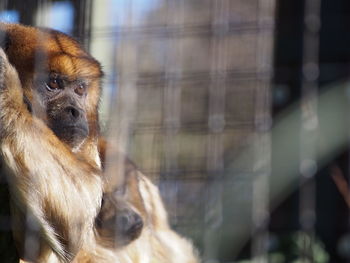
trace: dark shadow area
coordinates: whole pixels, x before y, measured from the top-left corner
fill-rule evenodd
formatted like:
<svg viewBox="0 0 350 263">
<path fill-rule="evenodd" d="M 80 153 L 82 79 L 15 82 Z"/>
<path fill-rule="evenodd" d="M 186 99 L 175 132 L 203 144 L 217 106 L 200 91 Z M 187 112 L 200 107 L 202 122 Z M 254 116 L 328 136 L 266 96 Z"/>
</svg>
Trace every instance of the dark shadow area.
<svg viewBox="0 0 350 263">
<path fill-rule="evenodd" d="M 303 36 L 303 9 L 304 1 L 298 0 L 285 0 L 278 1 L 276 21 L 275 54 L 273 97 L 273 111 L 276 116 L 294 102 L 300 100 L 302 77 L 301 73 Z M 346 179 L 349 173 L 349 159 L 348 150 L 340 156 L 335 156 L 333 161 L 317 172 L 316 179 L 316 218 L 315 229 L 316 239 L 320 240 L 329 258 L 329 262 L 348 262 L 350 255 L 342 250 L 349 228 L 349 209 L 334 182 L 332 178 L 333 167 L 338 167 Z M 319 61 L 320 69 L 319 82 L 321 90 L 329 84 L 349 79 L 350 47 L 350 2 L 343 0 L 323 0 L 321 7 L 321 23 Z M 299 219 L 299 191 L 296 191 L 285 200 L 273 211 L 270 223 L 270 229 L 274 239 L 276 241 L 272 249 L 282 251 L 287 256 L 290 252 L 290 247 L 283 246 L 284 237 L 300 230 Z M 294 131 L 299 134 L 299 128 Z M 274 153 L 272 153 L 272 164 L 274 157 Z"/>
</svg>

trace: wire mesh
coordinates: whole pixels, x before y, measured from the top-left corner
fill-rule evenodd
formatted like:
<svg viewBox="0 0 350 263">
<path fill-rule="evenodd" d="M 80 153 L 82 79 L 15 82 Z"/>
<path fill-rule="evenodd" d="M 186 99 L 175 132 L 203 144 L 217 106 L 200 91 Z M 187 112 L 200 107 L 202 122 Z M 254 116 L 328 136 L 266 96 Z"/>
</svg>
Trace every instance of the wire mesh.
<svg viewBox="0 0 350 263">
<path fill-rule="evenodd" d="M 124 158 L 115 154 L 116 149 L 130 157 L 146 175 L 156 182 L 167 207 L 170 222 L 174 229 L 192 240 L 200 252 L 203 262 L 317 262 L 343 262 L 344 258 L 337 249 L 329 245 L 327 239 L 328 221 L 320 219 L 325 210 L 320 208 L 320 186 L 325 187 L 321 173 L 325 173 L 328 164 L 338 157 L 348 139 L 346 135 L 348 128 L 341 120 L 346 113 L 343 86 L 321 90 L 323 58 L 321 45 L 327 41 L 322 38 L 321 22 L 328 10 L 324 11 L 321 5 L 327 1 L 315 0 L 277 2 L 273 0 L 122 0 L 57 1 L 35 0 L 23 1 L 0 1 L 0 20 L 58 29 L 77 38 L 101 63 L 105 73 L 100 110 L 101 131 L 109 143 L 106 161 L 106 176 L 116 183 L 125 171 Z M 330 179 L 338 204 L 348 197 L 346 172 L 338 165 L 333 171 L 334 182 Z M 297 34 L 285 33 L 298 23 L 282 24 L 283 20 L 292 21 L 292 13 L 296 11 L 301 25 Z M 38 249 L 28 232 L 28 253 L 38 253 Z M 9 218 L 0 217 L 0 229 L 7 229 Z M 65 16 L 62 20 L 53 18 L 61 7 Z M 294 39 L 300 42 L 295 52 L 291 46 L 295 47 Z M 344 217 L 348 217 L 348 207 L 343 207 Z M 39 72 L 41 58 L 37 57 L 37 68 Z M 296 8 L 285 11 L 288 4 Z M 338 243 L 342 234 L 335 234 Z"/>
</svg>

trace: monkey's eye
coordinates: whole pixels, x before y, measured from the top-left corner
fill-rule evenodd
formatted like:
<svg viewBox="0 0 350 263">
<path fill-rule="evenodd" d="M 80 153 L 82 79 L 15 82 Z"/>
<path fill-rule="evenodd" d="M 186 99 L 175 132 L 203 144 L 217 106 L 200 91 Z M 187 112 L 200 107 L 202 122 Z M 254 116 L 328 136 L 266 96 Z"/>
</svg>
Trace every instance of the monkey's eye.
<svg viewBox="0 0 350 263">
<path fill-rule="evenodd" d="M 51 78 L 50 78 L 48 82 L 46 84 L 46 88 L 50 91 L 56 91 L 61 88 L 60 87 L 59 81 L 57 77 L 53 77 Z"/>
<path fill-rule="evenodd" d="M 75 91 L 74 89 L 75 93 L 81 96 L 85 94 L 86 90 L 86 86 L 85 83 L 79 83 L 75 89 Z"/>
</svg>

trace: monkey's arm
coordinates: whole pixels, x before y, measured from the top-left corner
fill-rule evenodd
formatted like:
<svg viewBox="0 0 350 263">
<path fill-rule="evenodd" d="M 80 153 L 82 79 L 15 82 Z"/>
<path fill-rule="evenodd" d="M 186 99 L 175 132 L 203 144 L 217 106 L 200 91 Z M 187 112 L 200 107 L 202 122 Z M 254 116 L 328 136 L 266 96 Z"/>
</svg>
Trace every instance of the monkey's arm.
<svg viewBox="0 0 350 263">
<path fill-rule="evenodd" d="M 93 238 L 93 223 L 101 203 L 102 186 L 98 167 L 94 167 L 83 161 L 76 158 L 72 153 L 53 133 L 42 121 L 32 116 L 23 101 L 23 95 L 21 85 L 16 71 L 9 63 L 4 52 L 0 49 L 0 147 L 2 158 L 5 163 L 11 197 L 20 211 L 25 212 L 31 217 L 39 228 L 36 232 L 41 240 L 52 249 L 62 261 L 69 262 L 80 248 L 88 246 L 87 242 Z"/>
</svg>

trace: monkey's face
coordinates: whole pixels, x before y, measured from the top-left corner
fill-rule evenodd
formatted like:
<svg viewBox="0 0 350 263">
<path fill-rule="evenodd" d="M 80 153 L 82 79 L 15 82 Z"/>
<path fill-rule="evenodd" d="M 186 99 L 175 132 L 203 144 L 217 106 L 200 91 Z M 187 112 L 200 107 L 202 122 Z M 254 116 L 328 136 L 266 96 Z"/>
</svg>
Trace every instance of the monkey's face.
<svg viewBox="0 0 350 263">
<path fill-rule="evenodd" d="M 101 210 L 96 219 L 96 229 L 100 236 L 104 241 L 104 245 L 111 247 L 119 247 L 127 245 L 139 237 L 142 231 L 143 227 L 143 220 L 137 210 L 133 207 L 131 203 L 121 196 L 119 198 L 117 194 L 105 194 L 103 197 L 103 202 L 101 208 Z"/>
<path fill-rule="evenodd" d="M 111 247 L 118 247 L 127 245 L 138 238 L 141 234 L 147 219 L 143 216 L 145 213 L 144 202 L 139 192 L 139 180 L 136 171 L 129 171 L 124 174 L 123 182 L 110 192 L 104 193 L 102 201 L 101 210 L 96 220 L 96 229 L 100 236 L 104 241 L 104 245 Z"/>
<path fill-rule="evenodd" d="M 32 97 L 31 109 L 34 115 L 44 120 L 60 140 L 65 142 L 72 147 L 75 147 L 82 143 L 89 134 L 89 128 L 86 107 L 88 88 L 89 83 L 87 79 L 81 78 L 72 78 L 69 76 L 60 74 L 52 71 L 47 78 L 39 77 L 35 82 L 35 92 L 33 98 Z"/>
<path fill-rule="evenodd" d="M 81 47 L 75 40 L 66 35 L 54 30 L 20 27 L 9 24 L 1 24 L 5 31 L 4 43 L 0 43 L 5 50 L 10 61 L 15 67 L 18 72 L 23 88 L 26 102 L 33 115 L 42 120 L 51 128 L 58 138 L 73 148 L 77 149 L 87 137 L 96 137 L 98 133 L 98 105 L 100 94 L 100 81 L 103 74 L 99 63 L 85 51 Z"/>
</svg>

